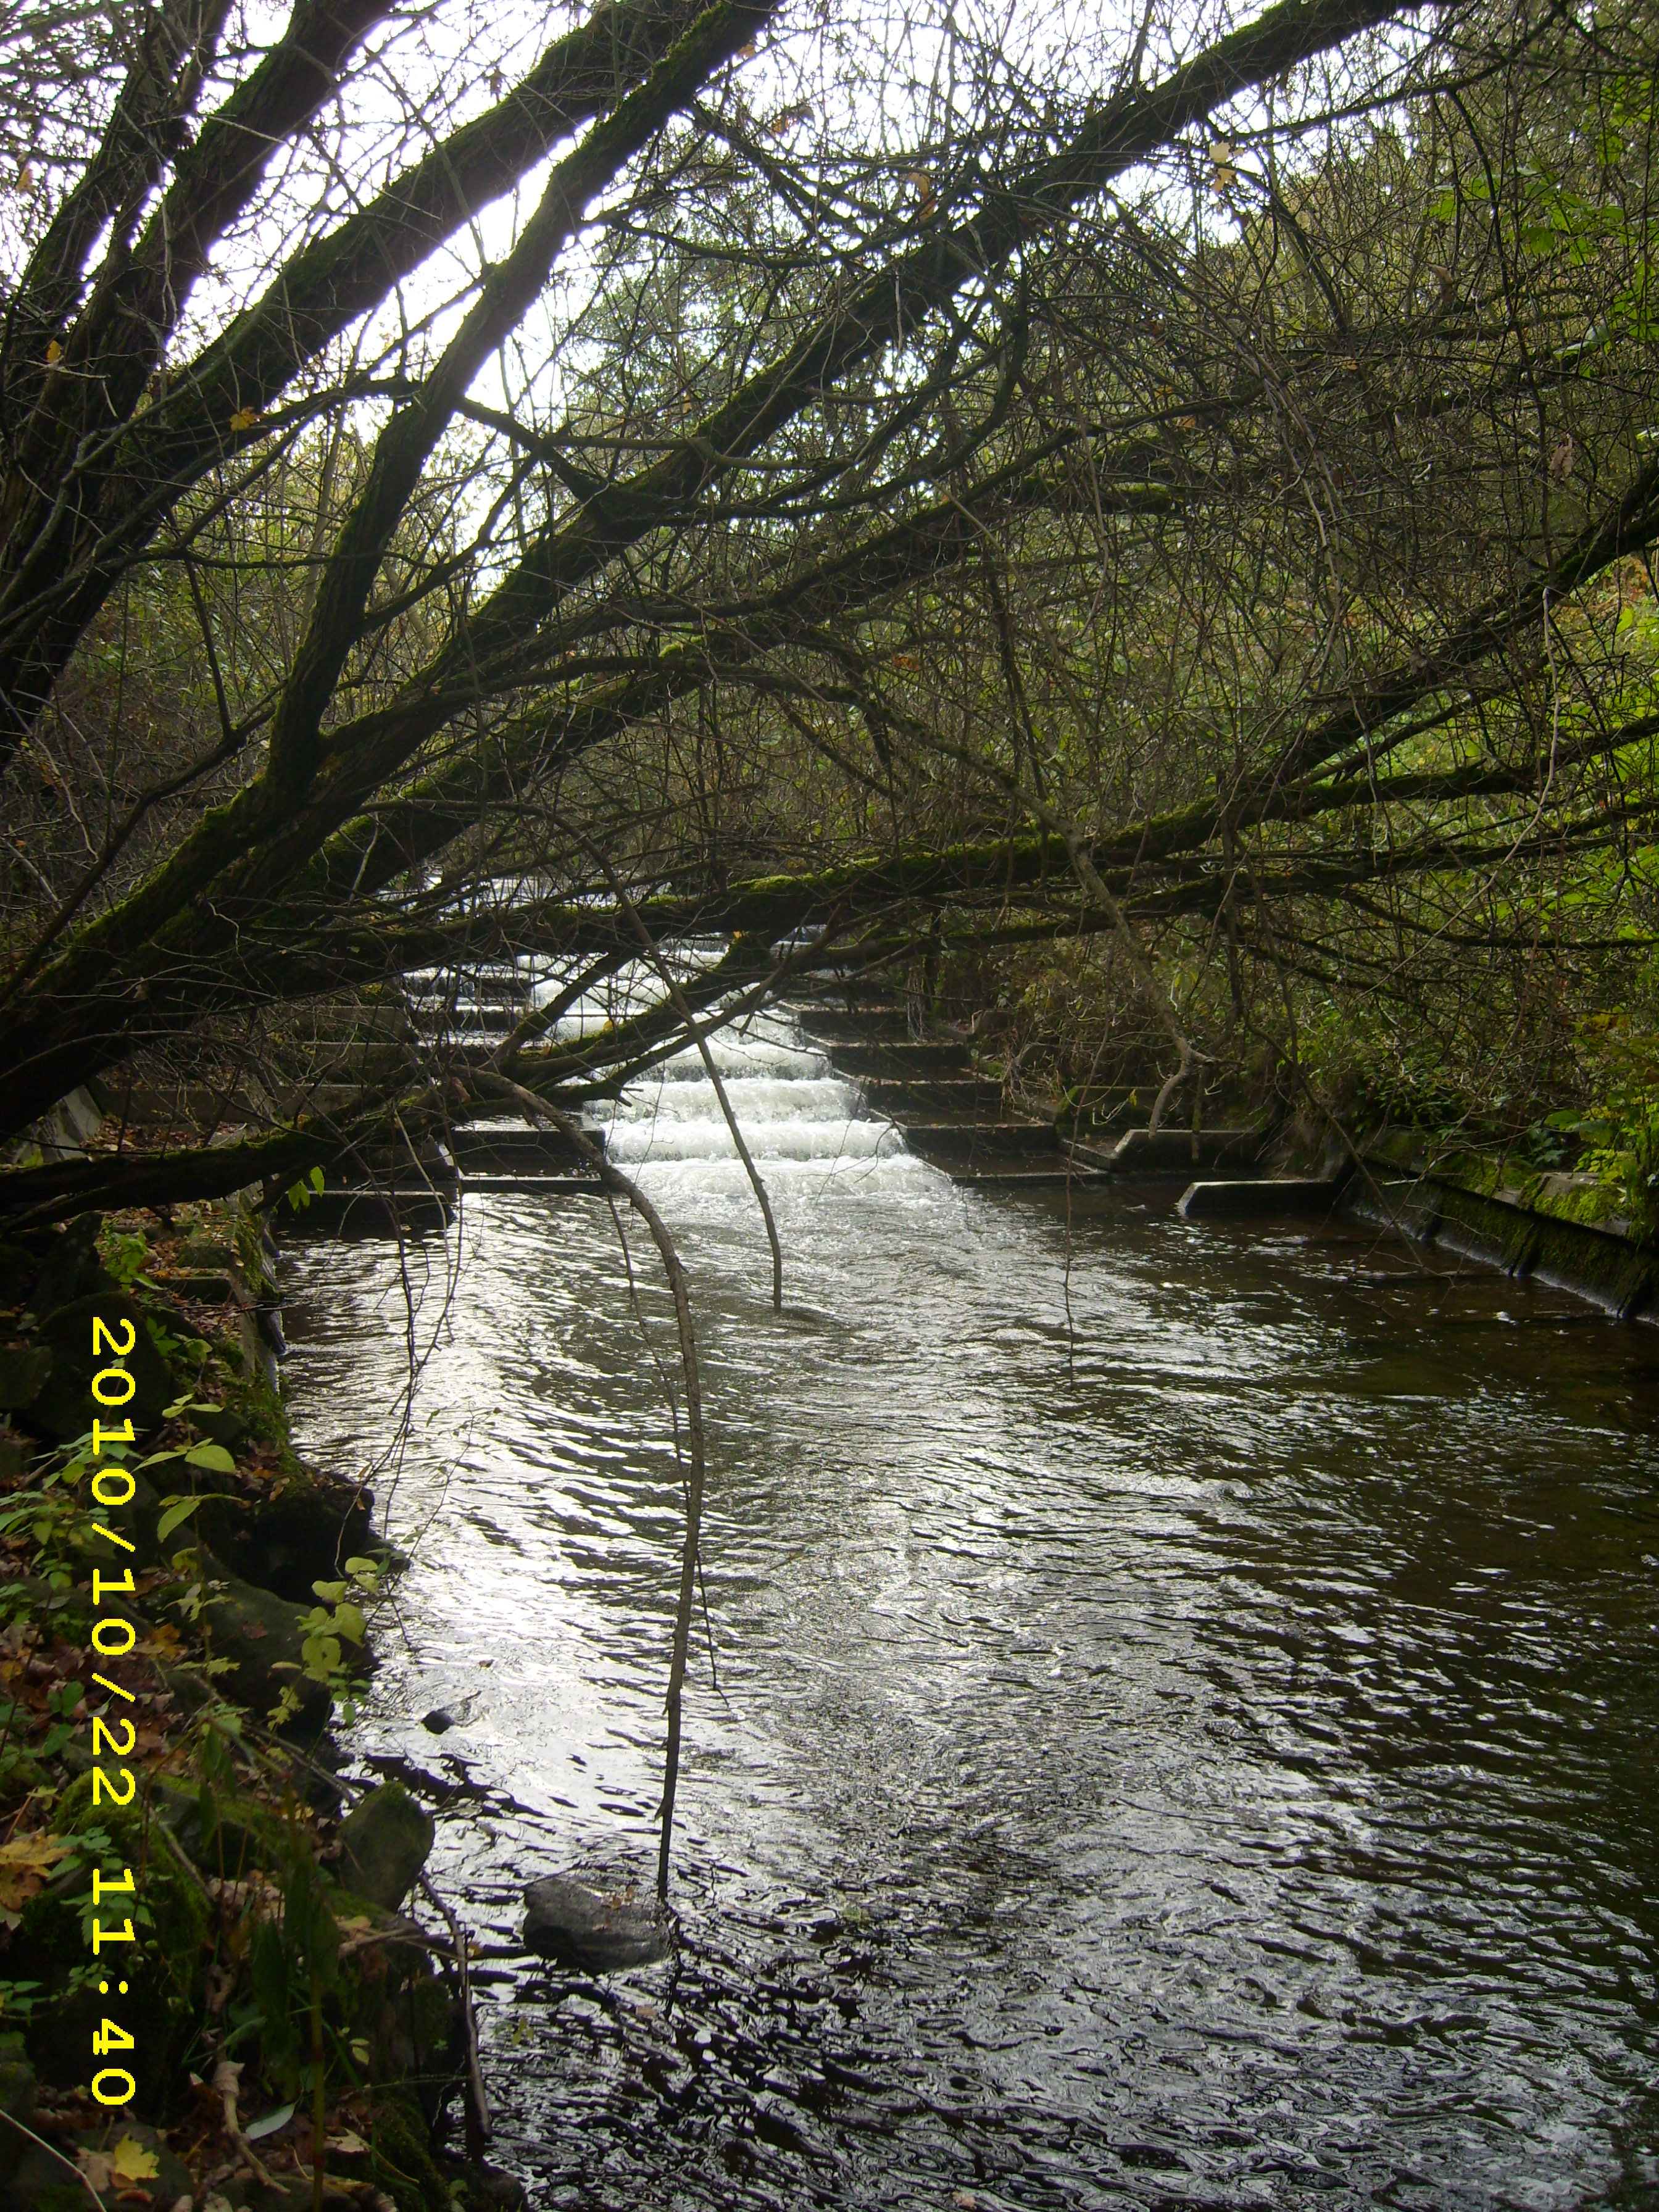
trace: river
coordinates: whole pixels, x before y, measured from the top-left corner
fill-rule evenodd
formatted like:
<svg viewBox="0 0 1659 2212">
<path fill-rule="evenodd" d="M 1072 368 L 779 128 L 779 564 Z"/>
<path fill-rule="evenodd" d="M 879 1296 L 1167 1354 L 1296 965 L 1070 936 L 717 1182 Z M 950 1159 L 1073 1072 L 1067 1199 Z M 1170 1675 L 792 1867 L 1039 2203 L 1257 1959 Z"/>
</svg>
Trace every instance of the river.
<svg viewBox="0 0 1659 2212">
<path fill-rule="evenodd" d="M 1189 1229 L 1152 1189 L 1066 1199 L 959 1188 L 856 1113 L 858 1097 L 776 1017 L 719 1050 L 783 1236 L 787 1312 L 775 1319 L 759 1215 L 695 1060 L 675 1062 L 619 1109 L 611 1148 L 661 1206 L 689 1263 L 702 1357 L 711 1474 L 675 1856 L 679 1960 L 602 1986 L 499 1960 L 480 2000 L 498 2160 L 526 2181 L 535 2207 L 647 2208 L 1549 2207 L 1659 2204 L 1655 1742 L 1659 1640 L 1659 1334 L 1358 1230 Z M 433 1872 L 487 1946 L 513 1943 L 525 1879 L 573 1868 L 648 1887 L 681 1504 L 669 1409 L 640 1324 L 672 1378 L 671 1315 L 650 1243 L 635 1230 L 635 1313 L 609 1210 L 591 1196 L 471 1198 L 449 1244 L 313 1243 L 286 1264 L 291 1408 L 301 1448 L 374 1479 L 390 1534 L 413 1551 L 351 1752 L 417 1766 L 449 1791 Z M 411 1343 L 423 1360 L 404 1440 L 389 1462 Z"/>
</svg>

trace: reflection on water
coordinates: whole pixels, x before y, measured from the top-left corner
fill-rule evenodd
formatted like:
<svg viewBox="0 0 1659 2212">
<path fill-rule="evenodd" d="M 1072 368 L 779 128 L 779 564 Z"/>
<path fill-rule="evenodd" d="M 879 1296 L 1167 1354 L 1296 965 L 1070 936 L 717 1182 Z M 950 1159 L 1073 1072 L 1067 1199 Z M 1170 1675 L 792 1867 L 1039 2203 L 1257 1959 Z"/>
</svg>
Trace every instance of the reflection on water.
<svg viewBox="0 0 1659 2212">
<path fill-rule="evenodd" d="M 788 1315 L 775 1320 L 755 1203 L 696 1065 L 675 1064 L 620 1109 L 611 1140 L 669 1218 L 692 1272 L 710 1432 L 706 1586 L 719 1688 L 704 1645 L 693 1668 L 677 1866 L 680 1964 L 598 1989 L 530 1969 L 489 1987 L 482 2025 L 502 2159 L 539 2207 L 1559 2206 L 1659 2203 L 1654 1943 L 1657 1339 L 1498 1277 L 1446 1278 L 1355 1231 L 1224 1236 L 1187 1228 L 1146 1192 L 1073 1206 L 959 1190 L 851 1113 L 854 1096 L 780 1026 L 720 1053 L 785 1238 Z M 521 1881 L 553 1869 L 647 1866 L 680 1504 L 669 1415 L 640 1340 L 608 1212 L 584 1196 L 471 1202 L 453 1285 L 435 1243 L 409 1255 L 425 1364 L 399 1471 L 379 1482 L 394 1536 L 420 1539 L 357 1747 L 485 1788 L 453 1802 L 437 1869 L 487 1942 L 512 1938 Z M 290 1389 L 301 1443 L 355 1466 L 387 1443 L 407 1346 L 404 1288 L 387 1247 L 327 1245 L 292 1263 Z M 666 1362 L 669 1308 L 642 1237 L 640 1299 Z M 464 1717 L 439 1744 L 418 1717 L 440 1704 Z"/>
</svg>

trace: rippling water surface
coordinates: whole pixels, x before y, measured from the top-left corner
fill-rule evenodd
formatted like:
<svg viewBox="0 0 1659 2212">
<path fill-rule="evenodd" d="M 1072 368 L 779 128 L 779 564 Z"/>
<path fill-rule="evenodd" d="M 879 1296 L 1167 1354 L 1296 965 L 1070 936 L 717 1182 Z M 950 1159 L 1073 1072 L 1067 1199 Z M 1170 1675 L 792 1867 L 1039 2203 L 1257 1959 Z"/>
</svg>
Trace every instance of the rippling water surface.
<svg viewBox="0 0 1659 2212">
<path fill-rule="evenodd" d="M 775 1319 L 757 1211 L 696 1066 L 675 1065 L 619 1109 L 611 1145 L 670 1219 L 692 1272 L 709 1426 L 707 1621 L 693 1664 L 677 1856 L 679 1962 L 602 1986 L 501 1968 L 481 2008 L 500 2158 L 541 2207 L 1542 2207 L 1659 2204 L 1654 1735 L 1659 1553 L 1659 1338 L 1499 1277 L 1439 1272 L 1367 1234 L 1189 1230 L 1151 1192 L 1073 1202 L 959 1190 L 854 1112 L 855 1095 L 777 1025 L 720 1052 L 783 1232 L 789 1312 Z M 485 1942 L 511 1941 L 525 1878 L 574 1866 L 648 1881 L 680 1504 L 670 1420 L 602 1203 L 524 1196 L 470 1200 L 449 1248 L 319 1244 L 290 1263 L 291 1395 L 302 1444 L 359 1468 L 392 1437 L 410 1341 L 427 1354 L 400 1462 L 376 1480 L 392 1534 L 416 1548 L 356 1747 L 451 1785 L 436 1869 Z M 672 1361 L 669 1311 L 648 1243 L 635 1236 L 640 1303 L 659 1358 Z M 440 1705 L 459 1718 L 440 1741 L 420 1721 Z"/>
</svg>

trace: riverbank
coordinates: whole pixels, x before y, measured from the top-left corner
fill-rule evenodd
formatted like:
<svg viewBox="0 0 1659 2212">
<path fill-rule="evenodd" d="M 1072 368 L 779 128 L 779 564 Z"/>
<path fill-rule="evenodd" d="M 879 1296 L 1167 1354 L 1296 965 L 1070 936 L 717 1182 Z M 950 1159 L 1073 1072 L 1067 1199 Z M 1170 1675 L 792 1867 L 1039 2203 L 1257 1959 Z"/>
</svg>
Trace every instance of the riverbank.
<svg viewBox="0 0 1659 2212">
<path fill-rule="evenodd" d="M 499 2198 L 489 2177 L 442 2156 L 441 2122 L 465 2068 L 465 2035 L 447 1936 L 410 1917 L 409 1901 L 432 1843 L 432 1820 L 394 1784 L 373 1791 L 336 1782 L 330 1717 L 360 1697 L 370 1667 L 369 1625 L 398 1560 L 374 1534 L 372 1494 L 295 1455 L 275 1376 L 281 1339 L 269 1244 L 255 1213 L 202 1206 L 158 1216 L 94 1216 L 9 1243 L 1 1256 L 10 1295 L 0 1315 L 0 2207 L 9 2212 L 64 2212 L 88 2201 L 277 2212 L 313 2203 L 319 2142 L 324 2203 L 429 2212 Z M 126 1504 L 94 1504 L 90 1450 L 93 1314 L 125 1341 L 133 1443 L 104 1449 L 102 1494 Z M 93 1875 L 108 1889 L 128 1869 L 136 1881 L 118 2006 L 88 1950 Z M 88 2043 L 100 2033 L 130 2071 L 131 2100 L 106 2111 L 91 2096 Z M 116 1655 L 93 1650 L 93 1569 L 100 1570 L 100 1638 Z"/>
</svg>

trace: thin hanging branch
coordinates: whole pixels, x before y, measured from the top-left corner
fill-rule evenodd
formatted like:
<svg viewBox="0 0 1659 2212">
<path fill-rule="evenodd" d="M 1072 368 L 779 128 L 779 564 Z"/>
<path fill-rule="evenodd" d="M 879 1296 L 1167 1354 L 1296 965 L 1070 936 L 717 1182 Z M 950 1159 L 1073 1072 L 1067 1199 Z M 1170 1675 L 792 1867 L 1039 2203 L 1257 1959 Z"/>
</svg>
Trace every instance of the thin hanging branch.
<svg viewBox="0 0 1659 2212">
<path fill-rule="evenodd" d="M 674 1302 L 686 1394 L 686 1424 L 690 1466 L 685 1530 L 665 1708 L 667 1723 L 657 1880 L 658 1899 L 666 1902 L 672 1833 L 682 1730 L 682 1703 L 695 1593 L 705 1473 L 700 1380 L 686 1276 L 673 1242 L 654 1206 L 632 1179 L 614 1166 L 574 1118 L 508 1079 L 480 1070 L 473 1079 L 493 1093 L 509 1098 L 532 1120 L 544 1121 L 557 1129 L 597 1170 L 603 1188 L 620 1193 L 644 1221 L 659 1251 Z"/>
<path fill-rule="evenodd" d="M 483 2159 L 492 2127 L 479 2055 L 476 2015 L 471 1990 L 467 1936 L 453 1911 L 423 1874 L 418 1877 L 418 1886 L 428 1900 L 442 1917 L 450 1930 L 457 1967 L 466 2047 L 467 2067 L 463 2099 L 465 2148 L 468 2159 L 475 2164 Z"/>
</svg>

